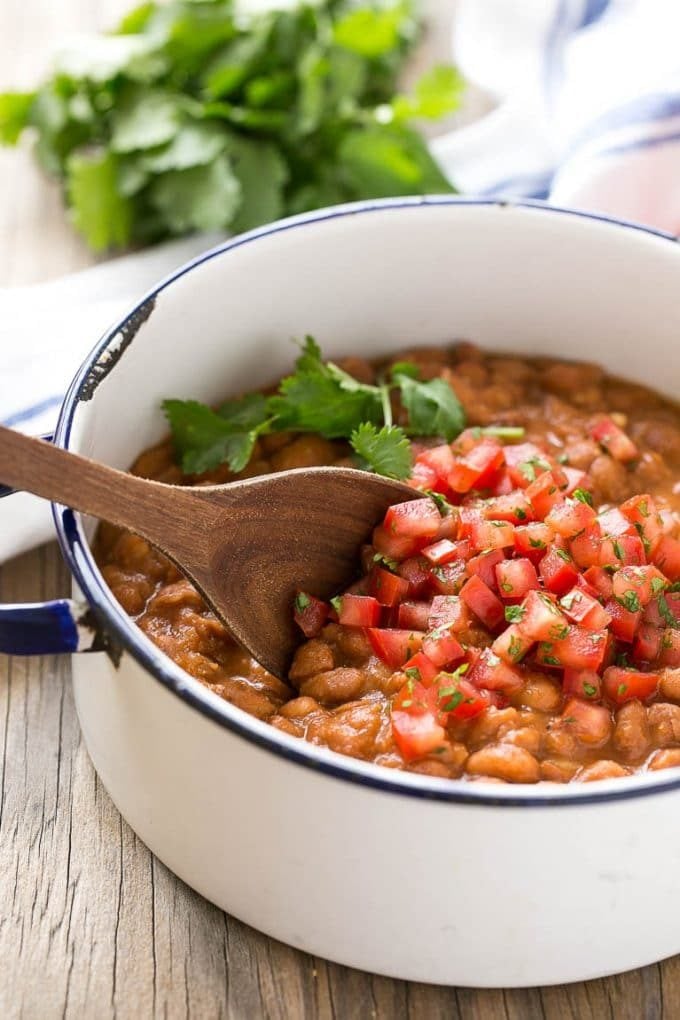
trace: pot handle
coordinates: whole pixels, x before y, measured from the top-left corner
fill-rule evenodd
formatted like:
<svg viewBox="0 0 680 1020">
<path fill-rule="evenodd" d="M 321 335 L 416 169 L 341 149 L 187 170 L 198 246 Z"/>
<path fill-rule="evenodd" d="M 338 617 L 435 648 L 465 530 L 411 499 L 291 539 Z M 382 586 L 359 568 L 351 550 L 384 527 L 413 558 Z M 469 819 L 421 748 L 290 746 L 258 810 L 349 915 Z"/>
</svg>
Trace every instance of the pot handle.
<svg viewBox="0 0 680 1020">
<path fill-rule="evenodd" d="M 96 631 L 90 622 L 91 616 L 88 605 L 67 598 L 36 603 L 16 604 L 0 604 L 0 653 L 15 655 L 35 655 L 69 653 L 91 649 L 96 640 Z M 0 498 L 11 495 L 15 490 L 0 484 Z M 43 440 L 52 441 L 52 435 L 43 435 Z"/>
</svg>

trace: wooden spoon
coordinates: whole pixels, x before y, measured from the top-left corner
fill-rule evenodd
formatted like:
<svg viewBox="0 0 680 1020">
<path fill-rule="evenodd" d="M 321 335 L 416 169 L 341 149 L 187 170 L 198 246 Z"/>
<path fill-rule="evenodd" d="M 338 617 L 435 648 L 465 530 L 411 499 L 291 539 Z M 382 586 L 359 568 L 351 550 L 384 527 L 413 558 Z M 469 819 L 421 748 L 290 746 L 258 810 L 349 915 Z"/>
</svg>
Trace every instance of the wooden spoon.
<svg viewBox="0 0 680 1020">
<path fill-rule="evenodd" d="M 141 535 L 178 566 L 237 640 L 264 668 L 284 679 L 300 635 L 293 622 L 293 599 L 298 588 L 326 599 L 343 589 L 355 576 L 359 549 L 389 505 L 423 495 L 399 482 L 354 469 L 325 467 L 297 469 L 217 486 L 180 487 L 142 479 L 0 426 L 0 481 L 9 485 L 105 520 Z"/>
</svg>

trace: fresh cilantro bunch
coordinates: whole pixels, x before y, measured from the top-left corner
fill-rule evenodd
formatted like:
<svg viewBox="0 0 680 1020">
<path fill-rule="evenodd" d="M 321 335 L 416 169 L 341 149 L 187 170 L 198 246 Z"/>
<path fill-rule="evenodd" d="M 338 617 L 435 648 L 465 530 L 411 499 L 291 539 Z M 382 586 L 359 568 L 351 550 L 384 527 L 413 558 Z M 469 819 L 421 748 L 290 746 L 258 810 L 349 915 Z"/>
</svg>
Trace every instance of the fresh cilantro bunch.
<svg viewBox="0 0 680 1020">
<path fill-rule="evenodd" d="M 357 455 L 360 465 L 379 474 L 398 479 L 408 478 L 411 468 L 411 450 L 408 435 L 438 436 L 450 441 L 461 432 L 465 424 L 464 412 L 455 394 L 444 380 L 420 381 L 418 367 L 405 361 L 393 365 L 388 375 L 375 385 L 362 383 L 331 362 L 324 362 L 319 347 L 312 337 L 306 337 L 293 374 L 281 381 L 276 395 L 266 397 L 257 393 L 227 402 L 216 410 L 193 400 L 165 400 L 163 407 L 171 427 L 174 445 L 186 474 L 200 474 L 226 462 L 234 473 L 242 470 L 249 461 L 257 438 L 266 433 L 283 431 L 314 432 L 330 439 L 346 438 Z M 393 424 L 391 393 L 398 392 L 409 422 L 406 429 Z"/>
<path fill-rule="evenodd" d="M 397 93 L 397 77 L 418 29 L 408 0 L 373 0 L 370 6 L 358 6 L 350 0 L 317 0 L 290 9 L 245 16 L 231 0 L 150 0 L 131 12 L 114 33 L 95 38 L 61 55 L 53 76 L 35 92 L 0 94 L 0 142 L 13 146 L 28 128 L 36 138 L 35 153 L 44 170 L 61 180 L 73 222 L 95 251 L 147 243 L 197 230 L 224 229 L 242 231 L 282 216 L 352 199 L 453 190 L 410 121 L 442 116 L 458 107 L 463 82 L 453 67 L 436 67 L 423 77 L 411 96 Z"/>
</svg>

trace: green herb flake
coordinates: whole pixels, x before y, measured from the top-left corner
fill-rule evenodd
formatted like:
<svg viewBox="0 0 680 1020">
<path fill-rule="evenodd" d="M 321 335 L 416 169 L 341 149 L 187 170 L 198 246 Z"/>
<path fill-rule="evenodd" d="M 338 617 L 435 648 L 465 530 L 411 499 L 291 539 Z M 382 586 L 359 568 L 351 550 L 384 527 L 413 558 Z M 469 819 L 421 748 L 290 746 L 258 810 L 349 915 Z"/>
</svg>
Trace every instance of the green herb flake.
<svg viewBox="0 0 680 1020">
<path fill-rule="evenodd" d="M 622 561 L 624 558 L 624 553 L 621 545 L 618 540 L 613 540 L 612 545 L 615 554 L 618 559 Z"/>
<path fill-rule="evenodd" d="M 581 488 L 576 488 L 573 493 L 573 498 L 593 508 L 593 498 L 592 493 Z"/>
<path fill-rule="evenodd" d="M 571 557 L 567 551 L 555 546 L 554 549 L 555 553 L 564 561 L 570 563 L 571 561 Z"/>
<path fill-rule="evenodd" d="M 299 592 L 296 596 L 294 601 L 295 609 L 299 613 L 303 612 L 311 603 L 311 599 L 307 594 L 303 592 Z"/>
<path fill-rule="evenodd" d="M 627 684 L 623 683 L 622 683 L 618 685 L 617 690 L 617 694 L 620 696 L 624 695 L 628 689 Z"/>
<path fill-rule="evenodd" d="M 505 607 L 505 618 L 508 623 L 519 623 L 524 617 L 526 613 L 526 608 L 519 605 L 511 605 Z"/>
<path fill-rule="evenodd" d="M 654 595 L 658 594 L 666 588 L 666 581 L 659 577 L 653 577 L 651 581 L 651 588 Z"/>
<path fill-rule="evenodd" d="M 640 611 L 642 607 L 637 593 L 632 590 L 627 590 L 621 597 L 617 597 L 616 601 L 632 614 Z"/>
<path fill-rule="evenodd" d="M 340 615 L 342 608 L 342 596 L 336 596 L 330 599 L 330 603 L 331 605 L 338 615 Z"/>
<path fill-rule="evenodd" d="M 597 689 L 594 685 L 584 682 L 583 685 L 583 690 L 586 696 L 590 698 L 597 696 Z"/>
<path fill-rule="evenodd" d="M 404 673 L 408 679 L 417 682 L 421 682 L 421 673 L 417 667 L 410 667 L 406 669 L 405 668 Z"/>
</svg>

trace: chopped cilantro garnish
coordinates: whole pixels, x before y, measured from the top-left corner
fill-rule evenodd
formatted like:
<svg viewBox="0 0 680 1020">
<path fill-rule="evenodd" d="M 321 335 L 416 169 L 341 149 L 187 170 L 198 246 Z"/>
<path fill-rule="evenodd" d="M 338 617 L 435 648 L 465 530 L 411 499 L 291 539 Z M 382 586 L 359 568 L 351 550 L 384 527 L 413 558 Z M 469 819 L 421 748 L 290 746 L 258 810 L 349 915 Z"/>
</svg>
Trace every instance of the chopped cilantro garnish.
<svg viewBox="0 0 680 1020">
<path fill-rule="evenodd" d="M 526 608 L 519 605 L 511 605 L 505 607 L 505 618 L 507 622 L 514 623 L 520 622 L 526 614 Z"/>
<path fill-rule="evenodd" d="M 440 493 L 433 490 L 425 490 L 426 494 L 430 497 L 437 506 L 440 512 L 443 517 L 449 516 L 453 510 L 452 504 Z"/>
<path fill-rule="evenodd" d="M 612 544 L 614 552 L 616 556 L 619 560 L 623 560 L 624 556 L 624 553 L 620 543 L 618 540 L 613 540 Z"/>
<path fill-rule="evenodd" d="M 665 580 L 659 577 L 653 577 L 651 581 L 651 586 L 653 594 L 658 594 L 666 588 L 666 584 Z"/>
<path fill-rule="evenodd" d="M 587 697 L 592 697 L 596 696 L 597 692 L 597 688 L 593 685 L 586 682 L 583 682 L 583 690 Z"/>
<path fill-rule="evenodd" d="M 303 592 L 299 592 L 295 597 L 294 603 L 296 612 L 301 612 L 308 607 L 311 603 L 311 599 L 307 594 Z"/>
<path fill-rule="evenodd" d="M 524 644 L 517 637 L 513 636 L 510 641 L 508 647 L 508 651 L 513 661 L 520 661 L 526 650 Z"/>
<path fill-rule="evenodd" d="M 518 439 L 523 438 L 525 431 L 524 427 L 502 426 L 480 427 L 479 432 L 480 436 L 484 436 L 495 437 L 505 439 Z"/>
<path fill-rule="evenodd" d="M 330 603 L 333 608 L 336 612 L 336 613 L 340 614 L 342 607 L 342 596 L 336 596 L 330 599 Z"/>
<path fill-rule="evenodd" d="M 622 683 L 618 685 L 617 689 L 617 693 L 620 697 L 621 696 L 626 693 L 627 689 L 627 684 L 623 683 Z"/>
<path fill-rule="evenodd" d="M 616 601 L 624 607 L 628 612 L 635 613 L 642 609 L 638 594 L 632 590 L 628 590 L 620 597 L 618 597 Z"/>
<path fill-rule="evenodd" d="M 581 488 L 576 488 L 573 493 L 573 498 L 589 506 L 593 507 L 593 497 L 591 493 Z"/>
<path fill-rule="evenodd" d="M 666 597 L 663 595 L 659 595 L 657 601 L 660 613 L 667 626 L 672 629 L 680 629 L 680 620 L 676 619 L 676 618 L 670 609 Z"/>
<path fill-rule="evenodd" d="M 517 507 L 515 510 L 515 514 L 519 520 L 524 520 L 527 518 L 527 514 L 525 510 L 521 508 Z"/>
<path fill-rule="evenodd" d="M 558 547 L 555 547 L 555 553 L 562 559 L 566 562 L 571 562 L 571 557 L 567 551 Z"/>
<path fill-rule="evenodd" d="M 421 675 L 419 669 L 416 667 L 410 667 L 404 670 L 406 677 L 410 680 L 417 682 L 421 682 Z"/>
<path fill-rule="evenodd" d="M 511 593 L 514 589 L 513 590 L 513 585 L 507 582 L 503 582 L 501 585 L 501 589 L 506 593 Z"/>
<path fill-rule="evenodd" d="M 541 540 L 537 539 L 529 538 L 529 543 L 532 548 L 542 549 L 546 547 L 546 543 Z"/>
</svg>

